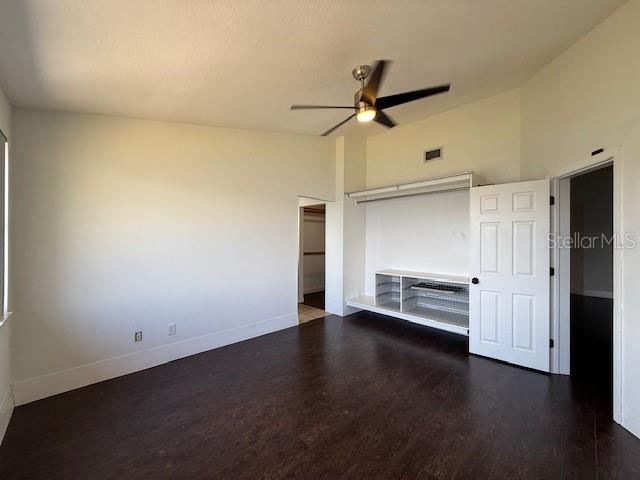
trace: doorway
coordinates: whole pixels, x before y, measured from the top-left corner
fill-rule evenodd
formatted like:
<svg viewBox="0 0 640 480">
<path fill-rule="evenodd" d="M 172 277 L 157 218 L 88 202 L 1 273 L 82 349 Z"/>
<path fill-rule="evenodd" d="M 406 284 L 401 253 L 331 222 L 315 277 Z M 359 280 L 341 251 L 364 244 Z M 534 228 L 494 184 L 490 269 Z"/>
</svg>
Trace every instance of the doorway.
<svg viewBox="0 0 640 480">
<path fill-rule="evenodd" d="M 614 207 L 613 186 L 613 166 L 609 166 L 575 176 L 570 179 L 570 228 L 572 243 L 570 251 L 570 375 L 589 384 L 608 406 L 612 406 L 613 378 L 613 260 L 614 255 L 613 218 Z"/>
<path fill-rule="evenodd" d="M 326 255 L 325 249 L 326 241 L 326 207 L 324 203 L 299 206 L 299 234 L 300 238 L 299 253 L 298 307 L 298 315 L 299 323 L 305 323 L 327 315 L 325 311 Z"/>
</svg>

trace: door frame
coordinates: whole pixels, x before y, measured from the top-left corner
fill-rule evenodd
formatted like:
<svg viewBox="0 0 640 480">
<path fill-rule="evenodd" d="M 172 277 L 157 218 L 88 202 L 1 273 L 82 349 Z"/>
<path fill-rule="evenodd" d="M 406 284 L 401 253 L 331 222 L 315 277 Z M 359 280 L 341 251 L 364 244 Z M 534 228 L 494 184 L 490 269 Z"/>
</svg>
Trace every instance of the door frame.
<svg viewBox="0 0 640 480">
<path fill-rule="evenodd" d="M 622 149 L 618 148 L 613 151 L 603 151 L 582 162 L 552 173 L 548 177 L 551 182 L 551 193 L 555 198 L 555 205 L 551 209 L 551 234 L 563 234 L 568 232 L 570 208 L 570 192 L 569 181 L 573 177 L 609 166 L 613 166 L 613 232 L 620 235 L 623 231 L 623 211 L 622 207 L 623 173 Z M 570 343 L 570 249 L 561 248 L 557 244 L 551 247 L 551 265 L 555 271 L 550 283 L 550 305 L 551 333 L 555 343 L 555 348 L 551 349 L 550 358 L 551 373 L 569 375 Z M 624 367 L 623 360 L 622 282 L 623 256 L 624 248 L 613 248 L 613 421 L 620 424 L 623 400 L 622 377 Z"/>
<path fill-rule="evenodd" d="M 298 271 L 297 278 L 297 304 L 304 302 L 303 284 L 304 266 L 304 257 L 302 249 L 304 238 L 303 229 L 304 223 L 304 214 L 303 210 L 305 206 L 318 205 L 325 205 L 325 208 L 333 201 L 307 196 L 298 195 L 297 199 L 298 217 L 298 228 L 297 230 L 298 240 L 296 252 L 297 256 Z M 327 241 L 327 230 L 326 226 L 329 218 L 329 209 L 325 209 L 325 292 L 330 279 L 327 274 L 327 248 L 333 249 Z"/>
</svg>

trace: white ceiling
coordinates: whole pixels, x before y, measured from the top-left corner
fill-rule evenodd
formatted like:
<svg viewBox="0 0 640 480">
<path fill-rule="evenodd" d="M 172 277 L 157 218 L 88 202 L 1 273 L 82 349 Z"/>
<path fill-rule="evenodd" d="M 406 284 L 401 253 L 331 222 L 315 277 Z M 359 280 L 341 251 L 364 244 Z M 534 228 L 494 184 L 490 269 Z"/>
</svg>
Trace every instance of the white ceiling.
<svg viewBox="0 0 640 480">
<path fill-rule="evenodd" d="M 185 0 L 0 0 L 0 84 L 15 105 L 181 121 L 233 127 L 318 134 L 347 116 L 344 111 L 288 111 L 291 103 L 351 104 L 358 85 L 350 74 L 353 66 L 380 58 L 395 60 L 380 93 L 384 95 L 450 82 L 452 92 L 387 111 L 401 124 L 517 86 L 620 6 L 625 0 Z M 335 132 L 361 131 L 365 126 L 354 124 Z M 368 127 L 363 133 L 379 133 L 383 127 Z"/>
</svg>

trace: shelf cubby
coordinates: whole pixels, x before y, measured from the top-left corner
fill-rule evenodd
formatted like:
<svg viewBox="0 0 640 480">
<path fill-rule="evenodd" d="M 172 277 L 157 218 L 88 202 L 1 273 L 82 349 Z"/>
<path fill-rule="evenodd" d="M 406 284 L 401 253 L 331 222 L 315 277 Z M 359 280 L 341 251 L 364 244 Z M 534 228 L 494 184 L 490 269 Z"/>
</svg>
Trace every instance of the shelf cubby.
<svg viewBox="0 0 640 480">
<path fill-rule="evenodd" d="M 346 303 L 351 306 L 392 316 L 431 327 L 463 335 L 468 335 L 469 322 L 469 280 L 466 276 L 394 270 L 383 270 L 375 273 L 375 297 L 365 296 L 352 299 Z"/>
</svg>

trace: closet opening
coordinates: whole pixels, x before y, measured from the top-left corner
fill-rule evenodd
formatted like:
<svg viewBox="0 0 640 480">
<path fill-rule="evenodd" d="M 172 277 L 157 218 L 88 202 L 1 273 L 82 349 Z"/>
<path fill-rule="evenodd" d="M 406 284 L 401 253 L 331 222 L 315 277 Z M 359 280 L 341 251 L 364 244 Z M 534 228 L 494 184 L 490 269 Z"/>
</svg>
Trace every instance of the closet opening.
<svg viewBox="0 0 640 480">
<path fill-rule="evenodd" d="M 317 204 L 303 205 L 299 207 L 299 260 L 298 283 L 298 317 L 299 323 L 305 323 L 328 315 L 325 311 L 326 257 L 325 247 L 326 243 L 326 204 Z"/>
<path fill-rule="evenodd" d="M 570 375 L 593 388 L 594 393 L 608 409 L 612 410 L 613 374 L 613 334 L 614 316 L 613 293 L 614 232 L 613 223 L 614 201 L 613 184 L 613 165 L 608 166 L 569 178 L 569 220 L 572 243 L 570 256 Z"/>
</svg>

